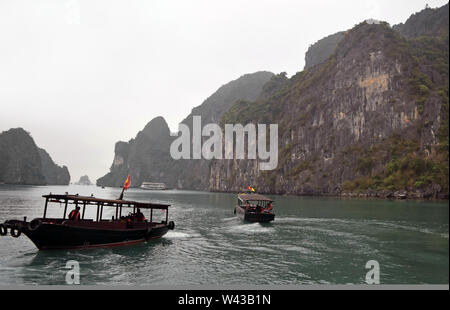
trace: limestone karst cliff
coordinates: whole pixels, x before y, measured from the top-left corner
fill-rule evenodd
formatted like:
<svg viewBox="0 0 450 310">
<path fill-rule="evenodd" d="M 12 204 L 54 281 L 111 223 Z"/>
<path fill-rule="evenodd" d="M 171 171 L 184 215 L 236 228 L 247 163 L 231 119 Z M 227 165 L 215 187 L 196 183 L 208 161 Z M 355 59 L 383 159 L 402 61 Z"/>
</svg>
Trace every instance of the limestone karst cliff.
<svg viewBox="0 0 450 310">
<path fill-rule="evenodd" d="M 215 161 L 211 167 L 210 190 L 221 191 L 238 191 L 250 184 L 256 186 L 261 193 L 335 195 L 348 191 L 387 191 L 406 190 L 417 193 L 418 197 L 448 195 L 448 33 L 435 37 L 408 40 L 385 23 L 377 24 L 368 24 L 364 22 L 347 31 L 331 56 L 323 63 L 301 72 L 285 82 L 278 94 L 252 103 L 237 103 L 225 115 L 226 122 L 249 123 L 266 122 L 279 123 L 279 163 L 276 170 L 263 172 L 256 169 L 257 160 L 227 160 Z"/>
<path fill-rule="evenodd" d="M 258 170 L 258 160 L 173 160 L 168 153 L 172 140 L 167 125 L 163 120 L 158 121 L 160 126 L 139 133 L 136 139 L 116 144 L 114 161 L 110 173 L 97 181 L 98 185 L 121 186 L 128 173 L 133 174 L 132 186 L 138 186 L 143 181 L 165 182 L 169 187 L 218 191 L 240 191 L 251 184 L 261 193 L 309 195 L 357 195 L 389 197 L 400 191 L 405 191 L 409 197 L 421 198 L 448 197 L 448 85 L 449 57 L 448 14 L 443 13 L 447 6 L 437 9 L 427 9 L 414 15 L 403 24 L 392 27 L 385 22 L 375 23 L 363 22 L 349 30 L 335 34 L 318 42 L 308 51 L 306 69 L 289 78 L 283 73 L 277 75 L 261 72 L 255 80 L 252 75 L 245 76 L 222 87 L 189 115 L 183 122 L 192 128 L 192 118 L 196 115 L 202 116 L 202 124 L 213 122 L 221 124 L 278 124 L 278 165 L 273 171 Z"/>
<path fill-rule="evenodd" d="M 206 189 L 209 185 L 209 161 L 201 159 L 192 160 L 188 159 L 173 160 L 170 154 L 170 144 L 175 138 L 170 135 L 169 127 L 162 116 L 154 119 L 133 139 L 128 142 L 117 142 L 115 148 L 115 156 L 109 173 L 103 177 L 97 180 L 97 185 L 106 186 L 121 186 L 128 174 L 132 174 L 131 187 L 140 186 L 144 181 L 165 183 L 168 188 Z M 262 88 L 273 75 L 269 72 L 258 72 L 251 74 L 247 74 L 222 86 L 199 106 L 193 108 L 191 114 L 182 122 L 192 129 L 192 115 L 199 115 L 203 124 L 219 121 L 223 115 L 235 101 L 240 99 L 255 100 L 261 92 Z"/>
<path fill-rule="evenodd" d="M 40 148 L 38 149 L 41 160 L 41 168 L 45 178 L 45 183 L 48 185 L 66 185 L 70 183 L 70 174 L 68 168 L 65 166 L 60 166 L 54 163 L 54 162 L 48 153 L 44 149 Z"/>
<path fill-rule="evenodd" d="M 449 27 L 449 3 L 439 8 L 427 8 L 410 16 L 406 22 L 393 26 L 393 29 L 397 31 L 404 36 L 408 38 L 416 38 L 422 36 L 438 36 L 441 34 L 445 34 Z M 332 55 L 341 39 L 345 36 L 345 31 L 341 31 L 321 39 L 310 46 L 305 55 L 305 69 L 308 69 L 318 64 L 322 63 Z"/>
<path fill-rule="evenodd" d="M 74 184 L 81 185 L 85 185 L 87 186 L 92 185 L 92 184 L 88 176 L 89 175 L 84 175 L 80 177 L 79 181 Z"/>
<path fill-rule="evenodd" d="M 32 137 L 26 131 L 21 128 L 16 128 L 0 133 L 0 182 L 10 184 L 54 185 L 67 185 L 70 181 L 70 175 L 67 166 L 61 167 L 55 164 L 48 153 L 44 150 L 37 147 Z"/>
<path fill-rule="evenodd" d="M 170 144 L 173 139 L 170 135 L 170 130 L 165 120 L 161 117 L 157 117 L 148 123 L 143 130 L 139 132 L 135 138 L 127 142 L 120 141 L 116 143 L 114 160 L 109 173 L 97 180 L 97 185 L 118 187 L 122 186 L 128 175 L 131 175 L 131 186 L 134 187 L 140 186 L 144 181 L 152 181 L 165 183 L 169 187 L 175 187 L 177 179 L 176 171 L 174 168 L 174 161 L 170 155 Z"/>
<path fill-rule="evenodd" d="M 449 24 L 449 3 L 441 7 L 432 9 L 428 7 L 421 11 L 410 16 L 406 22 L 398 24 L 393 26 L 394 29 L 399 32 L 404 36 L 408 38 L 416 38 L 422 36 L 434 36 L 445 35 L 446 32 L 448 32 Z"/>
<path fill-rule="evenodd" d="M 332 35 L 326 37 L 311 45 L 308 49 L 305 55 L 305 69 L 308 69 L 316 65 L 324 62 L 329 56 L 333 54 L 336 47 L 339 42 L 344 36 L 346 32 L 339 32 Z"/>
</svg>

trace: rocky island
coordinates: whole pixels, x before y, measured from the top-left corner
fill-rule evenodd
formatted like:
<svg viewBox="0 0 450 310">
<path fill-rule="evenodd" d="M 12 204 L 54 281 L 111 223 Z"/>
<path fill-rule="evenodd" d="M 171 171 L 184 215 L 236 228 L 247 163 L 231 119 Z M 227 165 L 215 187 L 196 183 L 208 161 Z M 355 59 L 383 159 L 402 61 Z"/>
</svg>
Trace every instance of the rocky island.
<svg viewBox="0 0 450 310">
<path fill-rule="evenodd" d="M 142 181 L 149 179 L 177 188 L 229 192 L 237 192 L 251 184 L 261 193 L 304 195 L 320 195 L 396 198 L 448 198 L 449 187 L 448 130 L 449 18 L 448 5 L 435 9 L 428 8 L 411 16 L 405 23 L 392 26 L 384 22 L 364 21 L 352 28 L 327 37 L 312 45 L 306 54 L 306 68 L 289 78 L 283 73 L 258 72 L 244 76 L 220 88 L 202 104 L 192 110 L 183 122 L 192 127 L 192 116 L 199 115 L 204 123 L 214 122 L 222 125 L 227 124 L 272 123 L 279 124 L 279 157 L 277 169 L 270 171 L 257 170 L 258 160 L 172 160 L 168 148 L 173 140 L 166 122 L 161 116 L 153 120 L 132 141 L 116 143 L 114 160 L 109 173 L 97 181 L 97 185 L 120 186 L 128 173 L 133 175 L 132 186 L 139 186 Z"/>
<path fill-rule="evenodd" d="M 13 184 L 40 185 L 68 185 L 70 182 L 70 175 L 67 167 L 55 164 L 51 157 L 45 150 L 38 147 L 29 133 L 21 128 L 16 128 L 0 133 L 0 183 Z"/>
<path fill-rule="evenodd" d="M 89 175 L 83 175 L 85 176 L 81 176 L 78 182 L 74 183 L 77 185 L 84 185 L 88 186 L 92 185 L 92 184 L 88 176 Z"/>
</svg>

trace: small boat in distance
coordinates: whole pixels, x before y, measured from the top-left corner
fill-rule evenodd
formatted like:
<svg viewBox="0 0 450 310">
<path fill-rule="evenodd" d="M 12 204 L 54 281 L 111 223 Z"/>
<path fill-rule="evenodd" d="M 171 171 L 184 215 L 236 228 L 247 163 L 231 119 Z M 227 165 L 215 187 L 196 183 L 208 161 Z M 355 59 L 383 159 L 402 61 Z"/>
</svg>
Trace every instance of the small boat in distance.
<svg viewBox="0 0 450 310">
<path fill-rule="evenodd" d="M 0 236 L 6 236 L 9 227 L 11 236 L 18 237 L 23 233 L 34 243 L 39 250 L 50 249 L 71 249 L 116 246 L 132 244 L 160 238 L 176 225 L 172 221 L 168 222 L 168 207 L 171 205 L 139 202 L 117 199 L 104 199 L 88 196 L 71 195 L 59 195 L 51 194 L 43 196 L 45 203 L 43 217 L 34 219 L 28 223 L 26 217 L 22 220 L 8 220 L 0 225 Z M 64 206 L 63 216 L 59 218 L 47 218 L 47 209 L 49 202 Z M 165 212 L 165 220 L 159 222 L 153 221 L 153 212 L 156 208 Z M 96 219 L 85 219 L 85 208 L 96 207 Z M 115 215 L 108 219 L 103 218 L 103 207 L 110 207 L 115 208 Z M 122 216 L 122 208 L 128 208 L 132 210 L 127 216 Z M 141 210 L 149 210 L 149 220 L 146 219 Z M 67 215 L 69 205 L 74 205 L 74 209 Z"/>
<path fill-rule="evenodd" d="M 150 190 L 166 190 L 167 188 L 165 184 L 163 183 L 147 182 L 143 182 L 140 187 L 141 189 Z"/>
<path fill-rule="evenodd" d="M 240 193 L 238 197 L 237 205 L 235 207 L 234 212 L 237 216 L 243 220 L 251 222 L 269 222 L 274 220 L 275 216 L 273 209 L 272 200 L 262 195 L 254 193 Z"/>
</svg>

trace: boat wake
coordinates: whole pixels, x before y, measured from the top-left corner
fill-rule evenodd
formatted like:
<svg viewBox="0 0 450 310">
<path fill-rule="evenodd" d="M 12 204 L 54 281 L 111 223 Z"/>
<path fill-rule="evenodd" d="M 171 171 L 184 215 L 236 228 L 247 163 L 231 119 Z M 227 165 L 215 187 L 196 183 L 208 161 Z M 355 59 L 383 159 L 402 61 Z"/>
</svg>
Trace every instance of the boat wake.
<svg viewBox="0 0 450 310">
<path fill-rule="evenodd" d="M 254 223 L 250 224 L 243 224 L 239 225 L 231 226 L 227 228 L 227 231 L 231 233 L 271 233 L 275 232 L 275 230 L 272 226 L 266 225 L 262 225 L 259 223 Z"/>
<path fill-rule="evenodd" d="M 237 219 L 234 215 L 233 217 L 225 218 L 221 219 L 222 222 L 236 221 Z"/>
<path fill-rule="evenodd" d="M 185 238 L 189 238 L 192 236 L 186 233 L 170 231 L 169 232 L 168 231 L 164 237 L 165 238 L 172 239 Z"/>
</svg>

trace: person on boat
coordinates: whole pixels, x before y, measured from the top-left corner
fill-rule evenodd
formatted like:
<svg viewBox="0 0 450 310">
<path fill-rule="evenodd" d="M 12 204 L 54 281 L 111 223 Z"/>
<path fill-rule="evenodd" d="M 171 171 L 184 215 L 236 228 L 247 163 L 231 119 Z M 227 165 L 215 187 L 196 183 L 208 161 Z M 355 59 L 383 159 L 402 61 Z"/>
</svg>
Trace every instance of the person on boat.
<svg viewBox="0 0 450 310">
<path fill-rule="evenodd" d="M 76 208 L 71 211 L 69 215 L 69 220 L 79 220 L 80 216 L 80 207 L 76 206 Z"/>
<path fill-rule="evenodd" d="M 256 212 L 261 213 L 262 213 L 263 209 L 264 209 L 261 205 L 257 204 L 256 208 Z"/>
<path fill-rule="evenodd" d="M 273 202 L 269 202 L 267 210 L 270 212 L 270 210 L 271 212 L 273 208 L 272 203 Z"/>
<path fill-rule="evenodd" d="M 138 222 L 143 222 L 145 221 L 145 217 L 143 213 L 141 212 L 139 208 L 138 207 L 136 214 L 136 218 Z"/>
</svg>

